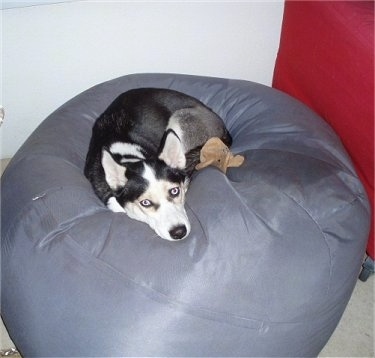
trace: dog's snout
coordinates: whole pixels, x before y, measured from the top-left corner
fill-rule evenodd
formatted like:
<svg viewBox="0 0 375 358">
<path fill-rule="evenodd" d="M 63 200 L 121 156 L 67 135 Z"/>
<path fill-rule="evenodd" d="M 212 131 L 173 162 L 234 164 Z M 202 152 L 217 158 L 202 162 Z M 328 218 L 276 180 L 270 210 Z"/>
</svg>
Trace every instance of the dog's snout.
<svg viewBox="0 0 375 358">
<path fill-rule="evenodd" d="M 173 240 L 179 240 L 183 239 L 186 235 L 187 234 L 187 230 L 185 225 L 179 225 L 181 226 L 177 226 L 171 229 L 169 232 L 170 235 Z"/>
</svg>

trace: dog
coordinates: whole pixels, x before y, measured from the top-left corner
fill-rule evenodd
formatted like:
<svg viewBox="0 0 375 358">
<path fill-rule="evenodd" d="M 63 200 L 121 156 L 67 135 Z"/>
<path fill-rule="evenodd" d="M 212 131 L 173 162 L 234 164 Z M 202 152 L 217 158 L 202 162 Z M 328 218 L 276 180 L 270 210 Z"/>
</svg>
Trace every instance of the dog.
<svg viewBox="0 0 375 358">
<path fill-rule="evenodd" d="M 185 196 L 195 167 L 199 162 L 199 152 L 204 143 L 212 137 L 219 137 L 226 145 L 230 146 L 232 139 L 221 118 L 208 107 L 195 98 L 174 90 L 157 88 L 139 88 L 130 90 L 119 95 L 99 117 L 94 124 L 85 164 L 84 173 L 90 182 L 95 193 L 111 211 L 125 213 L 131 218 L 148 224 L 161 238 L 172 241 L 181 240 L 189 235 L 191 228 L 185 209 Z"/>
</svg>

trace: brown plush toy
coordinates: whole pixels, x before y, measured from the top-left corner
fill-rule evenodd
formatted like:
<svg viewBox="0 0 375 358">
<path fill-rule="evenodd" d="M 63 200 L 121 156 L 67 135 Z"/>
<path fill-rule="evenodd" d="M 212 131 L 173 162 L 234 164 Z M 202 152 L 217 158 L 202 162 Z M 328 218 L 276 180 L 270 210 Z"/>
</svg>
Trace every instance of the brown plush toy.
<svg viewBox="0 0 375 358">
<path fill-rule="evenodd" d="M 211 165 L 216 167 L 220 169 L 225 174 L 228 167 L 238 167 L 242 165 L 244 161 L 244 157 L 240 155 L 234 156 L 230 151 L 228 147 L 217 137 L 213 137 L 208 140 L 202 148 L 200 154 L 200 163 L 196 167 L 197 171 Z"/>
</svg>

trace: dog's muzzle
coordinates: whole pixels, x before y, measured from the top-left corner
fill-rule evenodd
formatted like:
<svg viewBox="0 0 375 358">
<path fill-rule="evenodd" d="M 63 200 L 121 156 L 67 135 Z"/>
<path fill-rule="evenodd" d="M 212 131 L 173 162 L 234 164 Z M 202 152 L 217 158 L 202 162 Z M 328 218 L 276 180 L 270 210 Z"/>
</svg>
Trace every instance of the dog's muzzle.
<svg viewBox="0 0 375 358">
<path fill-rule="evenodd" d="M 187 233 L 187 229 L 185 225 L 180 225 L 171 229 L 169 232 L 170 237 L 174 240 L 180 240 L 186 237 Z"/>
</svg>

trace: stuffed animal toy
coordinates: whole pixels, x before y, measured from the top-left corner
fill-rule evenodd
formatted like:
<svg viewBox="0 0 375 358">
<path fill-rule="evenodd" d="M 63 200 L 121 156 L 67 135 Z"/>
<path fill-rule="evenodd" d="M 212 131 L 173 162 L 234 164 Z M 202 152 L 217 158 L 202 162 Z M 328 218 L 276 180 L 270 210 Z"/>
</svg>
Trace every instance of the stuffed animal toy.
<svg viewBox="0 0 375 358">
<path fill-rule="evenodd" d="M 200 163 L 196 167 L 197 171 L 211 165 L 216 167 L 220 169 L 223 173 L 226 173 L 228 167 L 238 167 L 242 165 L 244 161 L 244 157 L 240 155 L 234 156 L 230 151 L 228 147 L 217 137 L 213 137 L 208 140 L 202 148 L 200 154 Z"/>
</svg>

